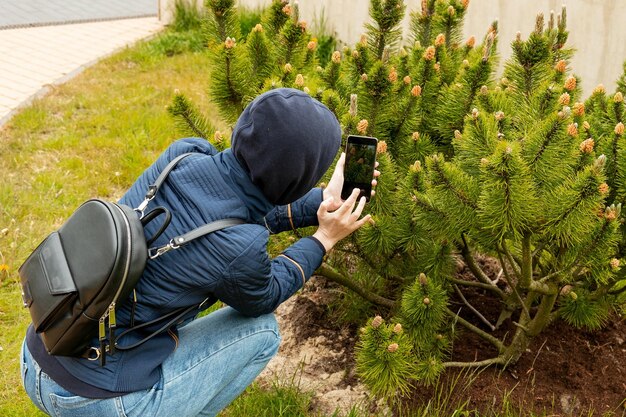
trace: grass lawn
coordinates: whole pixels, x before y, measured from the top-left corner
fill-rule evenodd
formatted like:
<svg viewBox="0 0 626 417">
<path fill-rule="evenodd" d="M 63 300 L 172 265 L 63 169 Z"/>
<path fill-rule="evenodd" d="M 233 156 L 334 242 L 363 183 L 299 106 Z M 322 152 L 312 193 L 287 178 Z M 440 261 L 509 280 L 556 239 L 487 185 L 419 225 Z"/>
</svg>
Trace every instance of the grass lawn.
<svg viewBox="0 0 626 417">
<path fill-rule="evenodd" d="M 125 50 L 91 67 L 64 85 L 54 87 L 50 93 L 23 110 L 0 130 L 0 260 L 0 384 L 0 416 L 36 416 L 38 412 L 24 393 L 20 383 L 18 354 L 24 333 L 30 319 L 27 309 L 22 308 L 17 269 L 32 250 L 47 234 L 59 226 L 83 200 L 94 197 L 116 200 L 162 150 L 179 137 L 166 107 L 171 102 L 175 89 L 179 89 L 207 114 L 217 114 L 206 99 L 208 57 L 205 53 L 186 52 L 168 57 L 163 48 L 164 41 L 161 37 Z M 228 128 L 215 121 L 223 129 Z"/>
</svg>

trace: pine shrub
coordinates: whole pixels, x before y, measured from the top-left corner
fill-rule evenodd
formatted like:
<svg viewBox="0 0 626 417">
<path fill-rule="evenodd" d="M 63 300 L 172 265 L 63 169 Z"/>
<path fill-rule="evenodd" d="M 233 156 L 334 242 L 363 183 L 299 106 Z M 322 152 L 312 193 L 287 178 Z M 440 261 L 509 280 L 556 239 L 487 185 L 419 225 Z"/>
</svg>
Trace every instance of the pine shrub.
<svg viewBox="0 0 626 417">
<path fill-rule="evenodd" d="M 297 3 L 275 0 L 245 39 L 241 39 L 234 0 L 210 0 L 206 25 L 213 62 L 209 94 L 228 123 L 234 123 L 246 104 L 263 91 L 283 86 L 304 90 L 327 105 L 342 123 L 343 133 L 376 136 L 380 141 L 377 159 L 382 175 L 368 208 L 375 220 L 336 246 L 317 273 L 354 291 L 381 314 L 363 325 L 357 348 L 357 371 L 374 394 L 390 399 L 409 390 L 415 382 L 433 383 L 445 368 L 515 364 L 533 339 L 559 317 L 572 325 L 595 329 L 606 323 L 626 286 L 622 264 L 624 229 L 620 214 L 626 191 L 626 146 L 624 140 L 624 81 L 612 97 L 599 88 L 585 103 L 580 97 L 579 79 L 570 73 L 565 8 L 559 16 L 537 17 L 536 27 L 525 40 L 520 33 L 511 46 L 513 54 L 499 80 L 494 77 L 498 26 L 494 21 L 480 41 L 461 38 L 463 19 L 470 0 L 422 0 L 421 9 L 410 13 L 410 32 L 405 39 L 399 27 L 406 11 L 402 0 L 371 0 L 366 32 L 356 45 L 334 52 L 323 67 L 317 55 L 318 45 L 299 16 Z M 221 149 L 229 145 L 225 132 L 217 132 L 186 98 L 180 94 L 169 109 L 189 132 L 216 142 Z M 495 347 L 493 358 L 461 363 L 450 357 L 451 347 L 461 328 L 479 336 Z M 489 294 L 490 302 L 501 306 L 500 317 L 487 317 L 464 296 L 471 290 Z M 506 338 L 497 338 L 493 330 L 505 325 L 511 327 Z M 493 260 L 501 274 L 489 271 L 482 259 Z M 461 277 L 456 273 L 461 267 L 470 272 Z M 451 308 L 452 299 L 463 307 Z"/>
</svg>

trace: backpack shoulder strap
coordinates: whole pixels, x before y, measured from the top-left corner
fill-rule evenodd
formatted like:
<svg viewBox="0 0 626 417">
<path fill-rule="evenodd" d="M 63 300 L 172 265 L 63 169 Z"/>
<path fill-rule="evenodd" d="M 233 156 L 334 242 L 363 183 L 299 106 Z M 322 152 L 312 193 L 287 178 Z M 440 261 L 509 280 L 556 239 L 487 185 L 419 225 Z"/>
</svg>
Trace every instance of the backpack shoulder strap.
<svg viewBox="0 0 626 417">
<path fill-rule="evenodd" d="M 155 196 L 159 189 L 170 173 L 177 165 L 181 160 L 193 154 L 191 153 L 186 153 L 178 156 L 168 163 L 168 164 L 163 170 L 154 182 L 154 183 L 149 185 L 148 189 L 143 201 L 136 209 L 138 211 L 142 214 L 148 204 Z"/>
<path fill-rule="evenodd" d="M 209 234 L 215 231 L 228 227 L 240 224 L 245 224 L 244 220 L 236 218 L 228 218 L 215 221 L 204 225 L 190 231 L 182 235 L 177 236 L 173 238 L 165 245 L 158 247 L 149 248 L 148 254 L 150 259 L 154 259 L 167 252 L 172 249 L 176 249 L 196 239 Z"/>
</svg>

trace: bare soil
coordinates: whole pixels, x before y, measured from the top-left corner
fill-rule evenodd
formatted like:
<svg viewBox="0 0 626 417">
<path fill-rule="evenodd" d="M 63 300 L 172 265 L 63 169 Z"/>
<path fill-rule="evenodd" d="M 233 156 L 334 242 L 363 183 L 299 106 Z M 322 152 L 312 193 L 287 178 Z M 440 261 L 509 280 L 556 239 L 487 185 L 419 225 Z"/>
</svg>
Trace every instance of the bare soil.
<svg viewBox="0 0 626 417">
<path fill-rule="evenodd" d="M 535 339 L 517 364 L 504 370 L 492 367 L 458 377 L 459 370 L 449 370 L 442 378 L 443 383 L 455 385 L 455 389 L 444 388 L 443 392 L 452 393 L 451 403 L 459 404 L 466 403 L 465 409 L 474 410 L 482 414 L 501 411 L 504 399 L 517 410 L 550 415 L 605 415 L 626 416 L 626 320 L 616 316 L 605 329 L 594 332 L 576 329 L 560 321 L 553 324 Z M 335 284 L 327 282 L 324 278 L 316 277 L 309 282 L 304 290 L 282 305 L 277 312 L 283 339 L 279 353 L 269 364 L 262 377 L 271 377 L 278 375 L 280 379 L 294 381 L 304 390 L 314 392 L 313 406 L 318 413 L 330 414 L 337 409 L 347 411 L 354 404 L 363 404 L 376 415 L 391 415 L 391 411 L 374 402 L 356 376 L 353 353 L 358 329 L 354 326 L 339 325 L 330 316 L 327 306 L 340 292 Z M 453 356 L 455 361 L 468 361 L 485 359 L 494 355 L 493 347 L 467 331 L 454 341 Z M 478 290 L 464 293 L 468 300 L 482 311 L 487 319 L 495 322 L 499 310 L 492 299 Z M 436 396 L 434 389 L 420 386 L 415 389 L 412 396 L 404 400 L 404 406 L 422 408 Z M 481 324 L 467 309 L 462 309 L 461 315 L 475 324 Z M 496 332 L 512 331 L 512 323 L 506 323 Z"/>
</svg>

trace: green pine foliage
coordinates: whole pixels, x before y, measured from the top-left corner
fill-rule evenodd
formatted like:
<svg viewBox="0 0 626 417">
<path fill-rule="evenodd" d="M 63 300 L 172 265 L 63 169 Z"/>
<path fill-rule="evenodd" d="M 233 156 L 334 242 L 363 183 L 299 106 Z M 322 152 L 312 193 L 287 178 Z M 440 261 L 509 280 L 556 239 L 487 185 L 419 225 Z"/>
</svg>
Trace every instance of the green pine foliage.
<svg viewBox="0 0 626 417">
<path fill-rule="evenodd" d="M 345 297 L 351 313 L 338 315 L 363 323 L 373 310 L 399 324 L 386 324 L 381 316 L 368 321 L 360 335 L 356 353 L 358 373 L 374 394 L 392 401 L 419 383 L 434 383 L 445 368 L 514 364 L 525 351 L 531 340 L 558 317 L 574 325 L 596 329 L 608 321 L 612 310 L 622 302 L 626 287 L 620 242 L 626 241 L 620 206 L 626 195 L 626 144 L 624 140 L 624 90 L 608 97 L 600 88 L 584 103 L 580 97 L 580 80 L 567 71 L 572 52 L 567 46 L 566 13 L 537 18 L 536 27 L 525 40 L 520 33 L 511 46 L 513 53 L 500 80 L 494 80 L 498 27 L 494 22 L 479 42 L 473 37 L 463 41 L 460 35 L 469 0 L 422 0 L 421 9 L 411 12 L 410 32 L 404 35 L 399 27 L 406 11 L 401 0 L 370 0 L 370 20 L 360 41 L 321 60 L 316 40 L 299 16 L 297 3 L 274 0 L 248 35 L 242 39 L 236 19 L 237 11 L 232 0 L 210 0 L 205 26 L 213 59 L 209 94 L 227 123 L 233 124 L 246 104 L 259 93 L 282 86 L 301 89 L 327 105 L 342 124 L 344 136 L 351 134 L 375 136 L 380 140 L 377 157 L 382 174 L 368 208 L 374 220 L 337 245 L 317 272 L 355 292 Z M 479 362 L 457 363 L 449 354 L 459 326 L 495 345 L 496 356 Z M 178 96 L 170 110 L 177 119 L 224 148 L 229 143 L 204 120 L 184 97 Z M 503 306 L 499 317 L 486 316 L 463 295 L 475 287 L 493 297 L 492 304 Z M 480 261 L 487 257 L 502 269 L 498 278 Z M 497 339 L 492 333 L 498 326 L 509 326 L 506 340 Z M 354 293 L 366 300 L 356 309 Z M 460 268 L 470 272 L 459 277 Z"/>
</svg>

